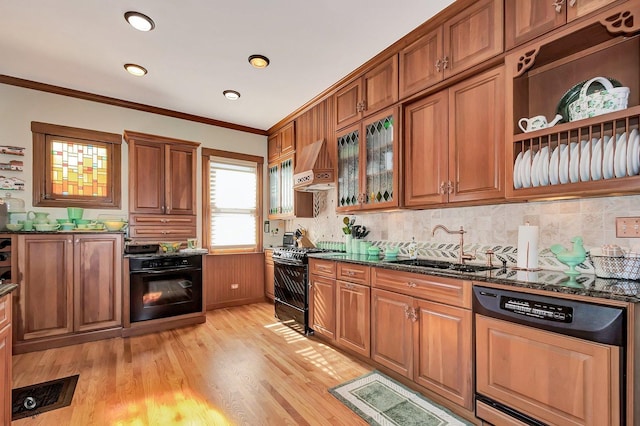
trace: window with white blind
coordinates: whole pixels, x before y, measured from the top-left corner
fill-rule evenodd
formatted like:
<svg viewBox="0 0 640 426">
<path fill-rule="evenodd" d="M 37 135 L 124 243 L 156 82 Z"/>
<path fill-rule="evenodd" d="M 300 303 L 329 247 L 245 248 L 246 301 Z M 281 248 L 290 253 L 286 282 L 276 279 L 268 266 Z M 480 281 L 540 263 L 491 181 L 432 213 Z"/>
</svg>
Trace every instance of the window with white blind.
<svg viewBox="0 0 640 426">
<path fill-rule="evenodd" d="M 214 251 L 256 251 L 261 244 L 261 227 L 257 224 L 261 223 L 261 185 L 262 163 L 245 159 L 225 157 L 217 155 L 208 155 L 208 185 L 209 203 L 208 207 L 209 229 L 209 248 Z M 253 157 L 249 156 L 237 155 L 236 157 Z"/>
</svg>

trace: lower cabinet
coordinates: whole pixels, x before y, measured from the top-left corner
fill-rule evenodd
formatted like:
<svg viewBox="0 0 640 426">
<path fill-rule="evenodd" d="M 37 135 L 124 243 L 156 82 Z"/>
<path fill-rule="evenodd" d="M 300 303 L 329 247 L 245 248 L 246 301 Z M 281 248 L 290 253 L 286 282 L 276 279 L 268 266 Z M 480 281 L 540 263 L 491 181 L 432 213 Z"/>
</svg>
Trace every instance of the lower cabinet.
<svg viewBox="0 0 640 426">
<path fill-rule="evenodd" d="M 78 338 L 84 333 L 110 329 L 119 329 L 122 325 L 122 234 L 40 234 L 36 235 L 19 235 L 18 240 L 18 263 L 19 275 L 18 304 L 19 310 L 16 327 L 16 353 L 76 343 L 83 340 Z M 94 338 L 102 338 L 107 336 L 95 334 Z"/>
<path fill-rule="evenodd" d="M 265 284 L 264 288 L 265 296 L 272 301 L 274 300 L 274 265 L 272 255 L 274 250 L 265 250 L 264 282 Z"/>
<path fill-rule="evenodd" d="M 336 342 L 338 345 L 360 354 L 366 357 L 370 357 L 370 289 L 368 286 L 342 281 L 337 281 L 336 292 Z"/>
<path fill-rule="evenodd" d="M 12 298 L 12 294 L 6 294 L 0 298 L 0 400 L 4 402 L 0 410 L 0 424 L 5 425 L 11 425 L 12 405 L 11 407 L 12 399 L 11 395 L 12 391 Z"/>
<path fill-rule="evenodd" d="M 405 295 L 373 288 L 372 294 L 371 332 L 372 338 L 371 358 L 382 365 L 413 380 L 413 327 L 414 320 L 409 316 L 413 305 L 413 298 Z"/>
<path fill-rule="evenodd" d="M 336 282 L 335 278 L 329 278 L 311 274 L 309 280 L 309 319 L 311 326 L 315 334 L 321 335 L 331 340 L 335 340 L 336 322 L 336 311 L 335 290 Z"/>
<path fill-rule="evenodd" d="M 473 408 L 472 353 L 472 315 L 470 307 L 471 282 L 404 272 L 372 268 L 371 359 L 412 380 L 423 387 L 469 410 Z"/>
</svg>

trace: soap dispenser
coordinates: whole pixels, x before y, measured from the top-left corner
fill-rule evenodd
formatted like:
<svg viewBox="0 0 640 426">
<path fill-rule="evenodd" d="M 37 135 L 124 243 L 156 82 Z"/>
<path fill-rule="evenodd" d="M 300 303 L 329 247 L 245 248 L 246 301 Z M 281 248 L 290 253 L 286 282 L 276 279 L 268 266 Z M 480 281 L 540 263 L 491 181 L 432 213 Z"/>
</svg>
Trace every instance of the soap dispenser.
<svg viewBox="0 0 640 426">
<path fill-rule="evenodd" d="M 417 259 L 417 245 L 415 241 L 415 237 L 412 237 L 412 240 L 408 247 L 408 254 L 410 259 Z"/>
</svg>

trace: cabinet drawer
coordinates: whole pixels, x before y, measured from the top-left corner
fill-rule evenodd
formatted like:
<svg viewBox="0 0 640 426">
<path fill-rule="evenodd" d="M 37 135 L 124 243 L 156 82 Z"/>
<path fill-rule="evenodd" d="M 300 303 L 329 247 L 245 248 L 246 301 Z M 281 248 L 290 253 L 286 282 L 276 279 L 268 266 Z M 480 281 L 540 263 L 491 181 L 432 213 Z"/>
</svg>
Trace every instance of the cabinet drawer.
<svg viewBox="0 0 640 426">
<path fill-rule="evenodd" d="M 371 282 L 373 287 L 384 289 L 428 300 L 466 308 L 471 308 L 471 295 L 472 283 L 468 281 L 442 277 L 437 277 L 426 275 L 399 271 L 395 271 L 379 268 L 373 268 Z"/>
<path fill-rule="evenodd" d="M 154 215 L 134 214 L 130 214 L 130 226 L 141 225 L 169 225 L 190 226 L 196 226 L 196 216 L 190 215 Z"/>
<path fill-rule="evenodd" d="M 166 240 L 167 238 L 178 239 L 184 239 L 196 237 L 196 229 L 195 225 L 190 227 L 188 226 L 173 226 L 169 225 L 161 226 L 131 226 L 129 229 L 131 238 L 137 238 Z"/>
<path fill-rule="evenodd" d="M 343 280 L 355 283 L 363 284 L 369 286 L 370 284 L 370 269 L 368 266 L 339 262 L 337 269 L 337 278 Z"/>
<path fill-rule="evenodd" d="M 336 276 L 336 262 L 334 261 L 314 259 L 309 259 L 309 273 L 328 277 L 335 278 Z"/>
<path fill-rule="evenodd" d="M 11 298 L 11 294 L 8 294 L 0 298 L 0 329 L 2 329 L 10 323 L 11 315 L 11 304 L 12 300 Z"/>
</svg>

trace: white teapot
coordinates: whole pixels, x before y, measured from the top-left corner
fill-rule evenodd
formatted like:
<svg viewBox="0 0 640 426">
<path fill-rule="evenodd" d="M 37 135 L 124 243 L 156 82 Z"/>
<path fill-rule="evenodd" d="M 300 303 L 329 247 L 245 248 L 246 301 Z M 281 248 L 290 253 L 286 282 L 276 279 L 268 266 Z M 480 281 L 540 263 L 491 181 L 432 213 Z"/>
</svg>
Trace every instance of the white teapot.
<svg viewBox="0 0 640 426">
<path fill-rule="evenodd" d="M 560 121 L 564 117 L 558 113 L 553 120 L 548 123 L 546 117 L 542 115 L 537 116 L 530 118 L 521 118 L 518 122 L 519 126 L 523 132 L 530 132 L 550 127 L 552 127 Z M 526 126 L 522 125 L 526 122 Z"/>
</svg>

